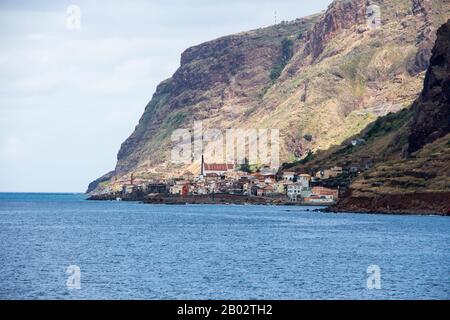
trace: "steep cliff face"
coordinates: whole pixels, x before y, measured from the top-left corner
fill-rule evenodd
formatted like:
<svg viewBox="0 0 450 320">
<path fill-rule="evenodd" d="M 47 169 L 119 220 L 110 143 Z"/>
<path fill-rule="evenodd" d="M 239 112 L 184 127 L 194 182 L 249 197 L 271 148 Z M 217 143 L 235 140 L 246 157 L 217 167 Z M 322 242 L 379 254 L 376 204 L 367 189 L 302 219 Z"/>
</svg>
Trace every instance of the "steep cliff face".
<svg viewBox="0 0 450 320">
<path fill-rule="evenodd" d="M 411 134 L 409 138 L 409 147 L 408 151 L 412 153 L 420 149 L 426 144 L 434 141 L 450 132 L 450 22 L 441 27 L 437 33 L 437 38 L 436 45 L 433 50 L 433 54 L 430 60 L 430 67 L 426 75 L 424 83 L 424 88 L 420 97 L 416 102 L 413 107 L 415 115 L 411 129 Z"/>
<path fill-rule="evenodd" d="M 420 96 L 413 104 L 410 109 L 381 118 L 361 134 L 367 141 L 366 145 L 348 150 L 342 147 L 331 154 L 323 155 L 315 160 L 315 165 L 320 166 L 331 160 L 342 161 L 346 156 L 354 161 L 359 156 L 370 156 L 375 165 L 372 169 L 357 177 L 350 186 L 349 192 L 334 209 L 341 211 L 406 212 L 450 214 L 450 67 L 450 20 L 438 30 L 436 43 L 433 49 L 429 67 L 426 74 L 423 91 Z M 376 149 L 377 156 L 371 156 Z"/>
<path fill-rule="evenodd" d="M 119 152 L 115 171 L 89 187 L 89 191 L 101 192 L 108 188 L 118 188 L 131 174 L 143 180 L 178 175 L 188 169 L 195 173 L 199 165 L 179 167 L 170 163 L 171 133 L 178 128 L 191 129 L 194 121 L 202 120 L 204 126 L 222 130 L 228 128 L 276 128 L 280 130 L 282 161 L 292 161 L 302 158 L 308 150 L 326 149 L 356 134 L 380 116 L 409 106 L 419 95 L 424 71 L 428 64 L 431 43 L 437 26 L 442 24 L 450 12 L 450 1 L 406 0 L 339 0 L 333 2 L 324 13 L 291 22 L 221 38 L 188 49 L 182 54 L 180 67 L 172 77 L 159 85 L 134 132 L 123 144 Z M 367 21 L 370 7 L 379 6 L 382 25 L 378 28 L 369 27 Z"/>
<path fill-rule="evenodd" d="M 410 74 L 415 75 L 428 68 L 431 51 L 436 39 L 436 34 L 434 26 L 433 28 L 433 4 L 431 0 L 412 0 L 412 14 L 416 17 L 420 17 L 424 22 L 418 30 L 418 34 L 416 39 L 417 43 L 417 52 L 413 60 L 411 60 L 408 66 L 408 70 Z M 439 5 L 436 2 L 434 5 Z"/>
<path fill-rule="evenodd" d="M 366 23 L 367 5 L 367 1 L 351 0 L 346 1 L 335 1 L 308 33 L 306 39 L 306 43 L 303 55 L 305 57 L 310 55 L 313 60 L 320 56 L 330 40 L 338 33 L 342 30 L 351 28 L 358 25 L 362 25 Z"/>
<path fill-rule="evenodd" d="M 148 161 L 150 166 L 163 163 L 167 160 L 167 151 L 170 151 L 167 139 L 175 128 L 188 127 L 195 121 L 203 120 L 216 123 L 218 128 L 223 128 L 228 121 L 241 119 L 242 115 L 258 105 L 259 101 L 258 97 L 262 91 L 270 82 L 270 72 L 280 53 L 280 46 L 281 40 L 287 37 L 291 37 L 303 32 L 317 19 L 313 16 L 288 23 L 262 29 L 225 37 L 187 49 L 181 56 L 181 66 L 172 77 L 159 85 L 156 92 L 147 107 L 134 133 L 124 142 L 118 155 L 118 163 L 116 169 L 117 174 L 125 173 Z"/>
</svg>

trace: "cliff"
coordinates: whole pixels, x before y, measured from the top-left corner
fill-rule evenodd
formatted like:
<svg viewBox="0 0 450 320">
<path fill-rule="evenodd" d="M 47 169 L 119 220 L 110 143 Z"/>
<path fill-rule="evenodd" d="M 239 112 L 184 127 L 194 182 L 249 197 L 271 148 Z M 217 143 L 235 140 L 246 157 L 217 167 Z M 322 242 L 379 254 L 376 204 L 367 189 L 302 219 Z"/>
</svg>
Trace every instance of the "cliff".
<svg viewBox="0 0 450 320">
<path fill-rule="evenodd" d="M 427 68 L 436 29 L 445 21 L 450 12 L 449 1 L 405 0 L 341 0 L 333 2 L 325 12 L 291 22 L 220 38 L 188 49 L 182 54 L 180 67 L 171 78 L 164 81 L 159 85 L 134 132 L 121 146 L 115 170 L 90 185 L 88 192 L 100 193 L 117 189 L 133 174 L 138 179 L 146 180 L 181 175 L 186 169 L 196 173 L 199 164 L 180 166 L 170 163 L 171 133 L 178 128 L 191 129 L 194 121 L 202 120 L 205 127 L 223 130 L 227 128 L 280 128 L 282 161 L 290 162 L 301 159 L 309 151 L 325 150 L 357 134 L 380 116 L 406 108 L 419 96 L 423 79 L 423 71 Z M 366 21 L 373 5 L 379 6 L 381 14 L 381 27 L 371 28 Z"/>
<path fill-rule="evenodd" d="M 366 129 L 357 137 L 366 141 L 363 145 L 355 147 L 346 144 L 322 154 L 318 154 L 307 166 L 310 168 L 331 165 L 358 165 L 360 159 L 365 157 L 371 160 L 373 167 L 352 180 L 348 191 L 344 197 L 332 210 L 341 211 L 438 214 L 450 215 L 450 98 L 450 20 L 437 31 L 437 38 L 426 74 L 422 92 L 409 109 L 380 118 Z"/>
<path fill-rule="evenodd" d="M 426 75 L 424 83 L 424 88 L 421 95 L 412 107 L 415 114 L 411 128 L 411 133 L 409 137 L 409 147 L 408 151 L 411 153 L 421 149 L 424 145 L 444 136 L 450 132 L 450 23 L 448 22 L 437 31 L 437 39 L 430 62 L 430 67 Z"/>
</svg>

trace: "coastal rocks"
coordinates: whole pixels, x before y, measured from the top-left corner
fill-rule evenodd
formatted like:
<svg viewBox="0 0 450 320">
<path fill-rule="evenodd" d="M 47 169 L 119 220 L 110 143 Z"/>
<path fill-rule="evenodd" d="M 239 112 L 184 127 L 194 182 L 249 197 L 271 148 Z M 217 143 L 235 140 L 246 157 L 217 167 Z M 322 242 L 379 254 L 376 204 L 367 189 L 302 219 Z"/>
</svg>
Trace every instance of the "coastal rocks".
<svg viewBox="0 0 450 320">
<path fill-rule="evenodd" d="M 225 204 L 248 205 L 246 204 L 259 205 L 275 204 L 277 203 L 270 200 L 262 197 L 255 197 L 242 195 L 226 194 L 209 194 L 207 195 L 201 195 L 179 196 L 157 196 L 147 197 L 143 202 L 150 204 L 164 204 L 173 205 L 196 204 Z"/>
<path fill-rule="evenodd" d="M 450 192 L 427 192 L 423 193 L 393 194 L 381 194 L 374 197 L 352 196 L 347 197 L 336 205 L 330 208 L 331 211 L 373 213 L 411 214 L 433 214 L 450 216 Z"/>
<path fill-rule="evenodd" d="M 87 193 L 89 194 L 90 193 L 99 187 L 100 184 L 109 180 L 114 177 L 115 172 L 113 171 L 112 171 L 90 183 L 86 192 Z"/>
<path fill-rule="evenodd" d="M 122 201 L 138 201 L 143 202 L 146 198 L 147 194 L 141 190 L 136 190 L 130 193 L 120 192 L 101 193 L 90 195 L 87 200 L 109 201 L 115 201 L 113 200 Z"/>
</svg>

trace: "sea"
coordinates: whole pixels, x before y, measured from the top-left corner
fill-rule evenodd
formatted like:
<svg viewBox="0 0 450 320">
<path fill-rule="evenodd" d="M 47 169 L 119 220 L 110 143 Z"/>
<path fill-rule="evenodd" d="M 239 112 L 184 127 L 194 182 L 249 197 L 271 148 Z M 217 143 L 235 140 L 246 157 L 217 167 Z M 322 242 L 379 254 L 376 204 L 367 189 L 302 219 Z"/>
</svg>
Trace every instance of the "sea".
<svg viewBox="0 0 450 320">
<path fill-rule="evenodd" d="M 0 193 L 0 299 L 55 299 L 59 300 L 90 299 L 283 299 L 396 299 L 450 299 L 450 217 L 428 216 L 339 213 L 326 213 L 317 211 L 318 207 L 214 205 L 154 205 L 121 201 L 87 201 L 84 194 Z"/>
</svg>

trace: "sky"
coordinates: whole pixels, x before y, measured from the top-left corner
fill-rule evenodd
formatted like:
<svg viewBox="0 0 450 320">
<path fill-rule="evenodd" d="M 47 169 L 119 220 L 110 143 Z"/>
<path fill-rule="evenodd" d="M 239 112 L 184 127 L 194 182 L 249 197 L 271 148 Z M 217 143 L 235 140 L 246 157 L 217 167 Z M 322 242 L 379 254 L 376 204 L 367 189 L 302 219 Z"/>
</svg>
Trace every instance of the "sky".
<svg viewBox="0 0 450 320">
<path fill-rule="evenodd" d="M 291 20 L 325 10 L 332 0 L 234 0 L 220 1 L 216 0 L 164 1 L 156 0 L 104 1 L 96 0 L 74 1 L 11 1 L 0 0 L 0 192 L 84 192 L 89 182 L 114 169 L 120 144 L 131 134 L 158 84 L 172 75 L 179 66 L 181 53 L 189 47 L 221 36 L 272 25 L 276 21 Z"/>
</svg>

